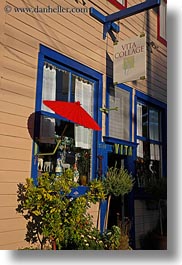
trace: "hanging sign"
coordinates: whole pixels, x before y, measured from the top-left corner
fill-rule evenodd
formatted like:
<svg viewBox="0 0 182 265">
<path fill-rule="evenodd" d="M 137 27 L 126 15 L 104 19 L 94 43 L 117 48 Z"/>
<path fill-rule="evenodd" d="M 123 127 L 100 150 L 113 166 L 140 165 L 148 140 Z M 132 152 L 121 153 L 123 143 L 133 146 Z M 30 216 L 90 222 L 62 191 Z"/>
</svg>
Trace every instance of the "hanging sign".
<svg viewBox="0 0 182 265">
<path fill-rule="evenodd" d="M 124 41 L 120 41 L 115 45 L 114 46 L 114 65 L 113 69 L 114 71 L 113 76 L 113 80 L 115 84 L 120 83 L 122 83 L 130 81 L 134 81 L 140 79 L 145 79 L 146 77 L 146 37 L 144 36 L 141 37 L 137 36 L 137 37 Z"/>
</svg>

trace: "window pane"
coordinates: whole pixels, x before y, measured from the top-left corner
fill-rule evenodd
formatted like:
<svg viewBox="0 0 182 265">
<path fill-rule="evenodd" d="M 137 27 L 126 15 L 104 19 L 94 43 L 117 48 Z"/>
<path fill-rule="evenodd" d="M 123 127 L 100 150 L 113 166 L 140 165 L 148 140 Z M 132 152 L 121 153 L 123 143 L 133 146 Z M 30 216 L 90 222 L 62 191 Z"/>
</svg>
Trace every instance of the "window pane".
<svg viewBox="0 0 182 265">
<path fill-rule="evenodd" d="M 143 137 L 147 137 L 148 135 L 148 107 L 146 105 L 142 105 L 142 135 Z"/>
<path fill-rule="evenodd" d="M 77 169 L 77 178 L 83 175 L 86 177 L 87 183 L 91 178 L 91 160 L 92 150 L 88 148 L 78 147 L 75 144 L 75 128 L 73 123 L 67 122 L 60 120 L 41 115 L 40 118 L 40 132 L 39 136 L 37 140 L 39 151 L 38 150 L 39 155 L 38 162 L 38 169 L 39 173 L 46 172 L 51 172 L 59 175 L 63 174 L 61 173 L 68 168 Z M 64 135 L 61 137 L 63 131 L 66 125 L 68 125 Z M 62 139 L 61 143 L 57 146 L 58 141 Z"/>
<path fill-rule="evenodd" d="M 56 100 L 64 101 L 68 101 L 69 89 L 69 77 L 70 73 L 66 71 L 58 70 L 56 70 Z"/>
<path fill-rule="evenodd" d="M 160 150 L 160 146 L 156 144 L 152 144 L 148 142 L 139 140 L 137 140 L 138 145 L 137 147 L 137 151 L 136 170 L 136 175 L 138 187 L 145 187 L 149 182 L 153 180 L 158 179 L 161 177 L 161 163 Z"/>
<path fill-rule="evenodd" d="M 75 163 L 80 174 L 85 175 L 88 182 L 91 178 L 92 172 L 91 160 L 92 154 L 93 131 L 91 130 L 75 124 L 61 120 L 50 117 L 41 115 L 39 125 L 38 147 L 39 151 L 39 162 L 42 161 L 39 165 L 39 171 L 57 172 L 57 168 L 58 158 L 62 170 L 69 167 L 75 168 Z M 87 80 L 72 74 L 71 72 L 60 69 L 46 62 L 44 67 L 43 74 L 42 101 L 43 100 L 73 101 L 80 101 L 82 107 L 92 116 L 94 112 L 93 110 L 94 102 L 93 104 L 94 83 L 92 83 Z M 48 112 L 53 113 L 53 111 L 42 104 L 41 109 Z M 69 126 L 63 136 L 61 136 L 66 124 Z M 59 139 L 62 139 L 61 145 L 55 150 Z"/>
<path fill-rule="evenodd" d="M 92 116 L 93 116 L 93 84 L 88 82 L 88 81 L 80 79 L 78 76 L 75 80 L 75 101 L 80 101 L 82 107 Z M 82 126 L 75 125 L 75 145 L 78 147 L 89 149 L 91 149 L 92 143 L 92 137 L 93 133 L 92 130 L 85 128 Z"/>
<path fill-rule="evenodd" d="M 129 140 L 129 136 L 130 136 L 129 132 L 130 118 L 130 114 L 129 110 L 130 108 L 130 104 L 129 97 L 130 99 L 130 94 L 129 92 L 122 89 L 115 87 L 117 88 L 110 88 L 109 106 L 110 108 L 114 108 L 118 107 L 118 111 L 114 110 L 110 111 L 109 114 L 109 136 L 112 137 L 125 140 Z"/>
<path fill-rule="evenodd" d="M 137 139 L 138 146 L 137 147 L 137 157 L 142 158 L 143 158 L 143 141 Z"/>
<path fill-rule="evenodd" d="M 139 136 L 148 137 L 148 107 L 145 105 L 141 103 L 137 103 L 137 135 Z"/>
<path fill-rule="evenodd" d="M 43 71 L 43 77 L 42 96 L 42 101 L 45 100 L 53 100 L 68 101 L 69 89 L 69 77 L 70 73 L 66 71 L 62 71 L 61 69 L 57 69 L 53 66 L 47 63 L 45 63 Z M 41 110 L 46 111 L 52 113 L 54 113 L 51 109 L 47 107 L 42 103 Z"/>
<path fill-rule="evenodd" d="M 150 108 L 149 111 L 149 137 L 152 141 L 153 140 L 159 141 L 160 140 L 159 133 L 160 124 L 159 119 L 160 118 L 159 115 L 159 111 L 156 110 L 152 108 Z"/>
<path fill-rule="evenodd" d="M 71 101 L 74 102 L 75 100 L 75 84 L 77 76 L 76 75 L 72 75 L 72 79 L 71 88 Z"/>
<path fill-rule="evenodd" d="M 117 0 L 117 2 L 123 5 L 125 5 L 125 0 Z"/>
<path fill-rule="evenodd" d="M 160 146 L 156 144 L 150 144 L 150 158 L 151 160 L 155 160 L 160 161 Z"/>
<path fill-rule="evenodd" d="M 47 107 L 43 104 L 43 100 L 55 100 L 56 98 L 56 70 L 52 67 L 46 64 L 43 69 L 43 77 L 42 94 L 42 103 L 41 108 L 43 111 L 47 111 L 53 113 L 55 113 Z"/>
</svg>

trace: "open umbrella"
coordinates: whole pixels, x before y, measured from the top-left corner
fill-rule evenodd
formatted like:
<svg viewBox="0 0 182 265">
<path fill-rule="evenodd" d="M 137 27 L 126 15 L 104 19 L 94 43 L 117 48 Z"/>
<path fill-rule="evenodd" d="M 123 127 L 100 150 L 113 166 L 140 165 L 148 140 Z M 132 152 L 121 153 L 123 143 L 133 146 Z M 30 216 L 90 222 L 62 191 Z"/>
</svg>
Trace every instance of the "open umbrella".
<svg viewBox="0 0 182 265">
<path fill-rule="evenodd" d="M 85 109 L 81 107 L 81 105 L 79 101 L 75 102 L 54 101 L 48 100 L 44 100 L 43 103 L 57 114 L 61 116 L 74 123 L 90 129 L 97 130 L 101 130 L 101 129 L 97 123 L 89 114 Z"/>
</svg>

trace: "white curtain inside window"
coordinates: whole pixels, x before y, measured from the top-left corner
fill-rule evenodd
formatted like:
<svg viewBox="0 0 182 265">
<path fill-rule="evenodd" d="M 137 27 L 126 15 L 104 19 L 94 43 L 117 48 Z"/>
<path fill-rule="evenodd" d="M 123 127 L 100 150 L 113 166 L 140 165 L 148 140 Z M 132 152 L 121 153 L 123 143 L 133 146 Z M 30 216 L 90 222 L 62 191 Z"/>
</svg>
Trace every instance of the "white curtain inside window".
<svg viewBox="0 0 182 265">
<path fill-rule="evenodd" d="M 82 107 L 92 116 L 93 96 L 93 85 L 85 82 L 76 78 L 75 81 L 75 101 L 80 101 Z M 92 130 L 87 128 L 82 127 L 84 126 L 75 125 L 75 145 L 76 147 L 80 147 L 86 149 L 91 149 L 92 139 Z"/>
<path fill-rule="evenodd" d="M 42 101 L 41 110 L 46 111 L 50 113 L 54 113 L 51 109 L 47 107 L 43 104 L 43 100 L 55 100 L 56 98 L 56 70 L 52 68 L 50 68 L 45 65 L 44 66 L 43 73 L 43 77 L 42 96 Z M 49 117 L 41 116 L 40 123 L 40 128 L 39 141 L 42 143 L 50 143 L 54 144 L 55 142 L 54 138 L 55 130 L 55 119 Z"/>
<path fill-rule="evenodd" d="M 49 112 L 54 113 L 51 109 L 47 107 L 43 104 L 43 100 L 55 100 L 56 98 L 56 70 L 52 68 L 48 67 L 45 65 L 44 64 L 43 75 L 43 79 L 42 96 L 42 103 L 41 110 Z"/>
<path fill-rule="evenodd" d="M 137 157 L 143 158 L 143 141 L 137 139 L 137 144 L 138 142 L 137 149 Z"/>
<path fill-rule="evenodd" d="M 160 161 L 160 149 L 159 145 L 155 144 L 150 144 L 150 158 L 151 160 L 155 160 Z"/>
</svg>

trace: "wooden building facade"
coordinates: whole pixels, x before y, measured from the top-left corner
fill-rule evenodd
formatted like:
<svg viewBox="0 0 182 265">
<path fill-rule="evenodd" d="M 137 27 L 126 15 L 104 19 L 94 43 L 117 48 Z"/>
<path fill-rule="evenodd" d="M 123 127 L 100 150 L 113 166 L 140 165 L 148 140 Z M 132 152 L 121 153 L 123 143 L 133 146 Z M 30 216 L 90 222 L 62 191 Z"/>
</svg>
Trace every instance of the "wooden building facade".
<svg viewBox="0 0 182 265">
<path fill-rule="evenodd" d="M 103 41 L 103 25 L 89 14 L 89 10 L 92 6 L 105 15 L 111 14 L 122 9 L 141 3 L 141 0 L 86 0 L 82 1 L 68 0 L 1 0 L 0 5 L 1 10 L 0 23 L 0 40 L 1 44 L 0 53 L 0 187 L 0 249 L 17 249 L 25 246 L 25 236 L 26 224 L 22 217 L 16 213 L 17 201 L 17 184 L 24 181 L 28 177 L 35 177 L 37 169 L 34 159 L 35 146 L 31 132 L 35 128 L 35 124 L 31 123 L 30 116 L 37 111 L 46 111 L 42 107 L 42 88 L 44 80 L 44 68 L 55 69 L 57 76 L 59 72 L 64 83 L 68 82 L 68 87 L 63 84 L 61 99 L 63 99 L 63 92 L 67 93 L 67 101 L 74 101 L 76 97 L 76 92 L 79 86 L 88 86 L 92 106 L 90 112 L 102 128 L 102 132 L 93 132 L 91 171 L 89 177 L 96 178 L 98 166 L 98 155 L 103 155 L 103 173 L 107 171 L 107 167 L 113 165 L 113 161 L 122 161 L 135 177 L 136 173 L 135 164 L 137 157 L 142 158 L 144 150 L 138 150 L 137 144 L 141 146 L 147 140 L 150 144 L 150 148 L 157 150 L 152 160 L 160 161 L 160 175 L 166 178 L 166 115 L 167 93 L 167 50 L 166 46 L 165 19 L 166 1 L 162 0 L 161 6 L 121 20 L 117 21 L 121 31 L 115 34 L 118 40 L 125 40 L 145 33 L 147 42 L 147 78 L 143 80 L 138 80 L 119 85 L 115 91 L 116 98 L 126 99 L 127 118 L 121 121 L 121 126 L 126 126 L 122 123 L 128 122 L 128 134 L 125 138 L 115 133 L 115 128 L 110 117 L 99 110 L 110 102 L 110 87 L 113 87 L 113 42 L 109 34 Z M 152 220 L 154 214 L 153 210 L 148 211 L 140 192 L 136 192 L 130 196 L 128 213 L 133 222 L 134 248 L 140 248 L 140 237 L 151 229 L 156 220 Z M 142 135 L 142 131 L 138 133 L 137 120 L 144 125 L 141 120 L 145 114 L 156 120 L 158 136 Z M 133 152 L 130 156 L 120 154 L 117 158 L 118 153 L 112 151 L 115 145 L 131 147 Z M 142 188 L 141 180 L 136 179 L 138 188 Z M 116 124 L 120 123 L 120 117 L 116 117 Z M 137 111 L 140 111 L 141 119 L 137 116 Z M 58 118 L 49 115 L 50 119 Z M 152 116 L 153 110 L 157 116 Z M 116 115 L 113 111 L 111 115 Z"/>
</svg>

